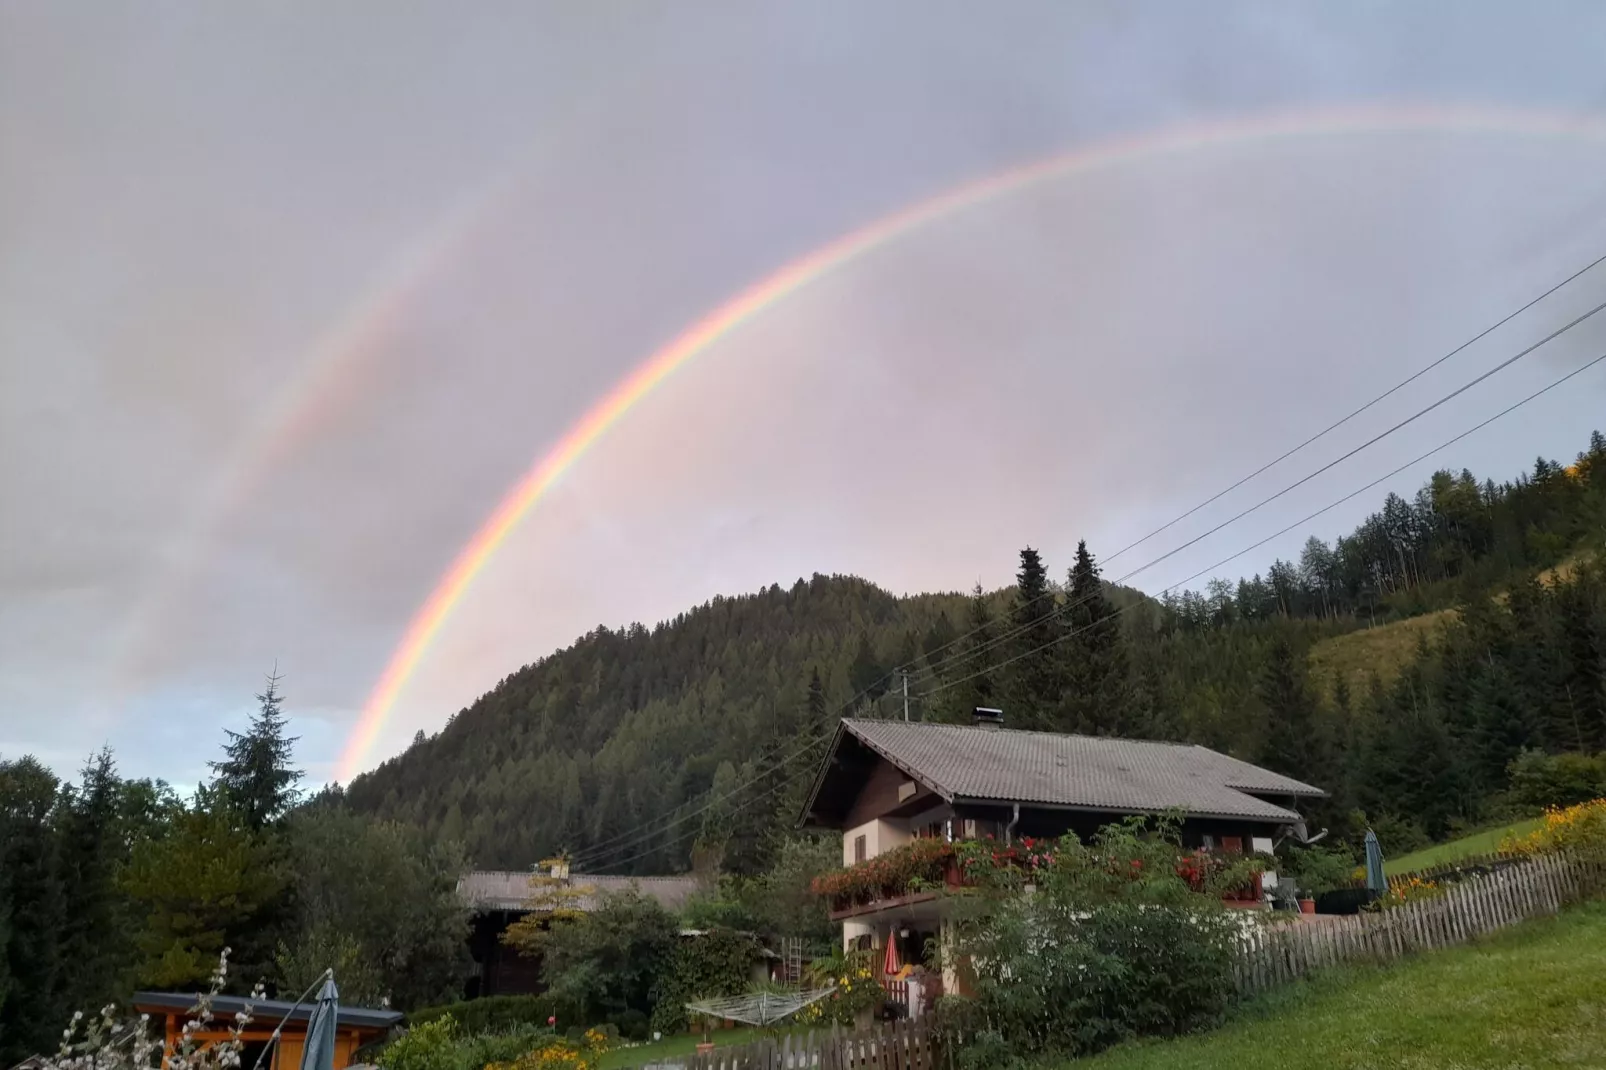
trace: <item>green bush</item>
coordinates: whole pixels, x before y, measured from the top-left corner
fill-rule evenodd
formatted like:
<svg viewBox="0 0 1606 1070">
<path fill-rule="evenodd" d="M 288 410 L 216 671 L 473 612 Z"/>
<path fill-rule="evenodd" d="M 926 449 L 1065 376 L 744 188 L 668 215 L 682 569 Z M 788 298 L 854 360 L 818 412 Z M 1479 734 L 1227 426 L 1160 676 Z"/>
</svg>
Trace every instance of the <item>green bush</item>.
<svg viewBox="0 0 1606 1070">
<path fill-rule="evenodd" d="M 610 1017 L 607 1023 L 615 1028 L 620 1036 L 627 1040 L 638 1042 L 647 1040 L 651 1031 L 649 1017 L 645 1012 L 631 1008 L 618 1013 Z"/>
<path fill-rule="evenodd" d="M 1340 888 L 1353 886 L 1357 862 L 1351 852 L 1341 847 L 1304 847 L 1289 845 L 1284 847 L 1279 855 L 1277 865 L 1279 875 L 1293 878 L 1301 894 L 1313 895 Z"/>
<path fill-rule="evenodd" d="M 386 1070 L 458 1070 L 457 1053 L 459 1034 L 456 1021 L 448 1014 L 430 1021 L 415 1025 L 387 1046 L 378 1058 L 378 1064 Z"/>
<path fill-rule="evenodd" d="M 695 938 L 681 938 L 670 957 L 667 969 L 654 986 L 653 995 L 655 1002 L 650 1027 L 666 1034 L 683 1032 L 688 1024 L 685 1003 L 695 1000 L 744 994 L 749 988 L 749 972 L 758 944 L 752 936 L 725 929 L 715 929 Z M 630 1037 L 623 1021 L 615 1017 L 621 1032 Z"/>
<path fill-rule="evenodd" d="M 487 997 L 417 1010 L 408 1016 L 408 1023 L 415 1026 L 449 1016 L 455 1020 L 463 1033 L 471 1035 L 515 1032 L 525 1027 L 547 1027 L 549 1019 L 556 1018 L 559 1029 L 576 1024 L 581 1016 L 573 1002 L 548 993 L 539 995 L 508 995 Z"/>
<path fill-rule="evenodd" d="M 1565 753 L 1552 755 L 1536 750 L 1525 750 L 1514 759 L 1508 768 L 1511 795 L 1516 802 L 1535 809 L 1572 806 L 1606 796 L 1606 754 Z"/>
<path fill-rule="evenodd" d="M 1221 905 L 1221 890 L 1242 884 L 1254 863 L 1249 859 L 1198 879 L 1197 860 L 1178 844 L 1175 823 L 1132 820 L 1105 829 L 1090 845 L 1069 836 L 1055 843 L 1027 844 L 1025 856 L 986 848 L 969 852 L 964 863 L 973 888 L 953 900 L 959 967 L 971 972 L 972 999 L 944 999 L 942 1011 L 965 1041 L 957 1054 L 963 1067 L 991 1068 L 1092 1052 L 1134 1036 L 1179 1034 L 1214 1023 L 1236 995 L 1232 975 L 1234 947 L 1243 918 Z"/>
</svg>

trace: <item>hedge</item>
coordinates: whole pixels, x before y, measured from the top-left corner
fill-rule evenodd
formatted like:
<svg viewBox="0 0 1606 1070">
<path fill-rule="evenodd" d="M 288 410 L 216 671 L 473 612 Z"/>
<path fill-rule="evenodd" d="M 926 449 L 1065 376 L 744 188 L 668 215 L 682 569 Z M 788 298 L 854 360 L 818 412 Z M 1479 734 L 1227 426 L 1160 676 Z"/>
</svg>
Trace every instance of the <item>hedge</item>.
<svg viewBox="0 0 1606 1070">
<path fill-rule="evenodd" d="M 506 995 L 486 997 L 444 1005 L 422 1008 L 408 1015 L 408 1024 L 416 1026 L 450 1015 L 465 1035 L 506 1032 L 528 1025 L 545 1026 L 550 1018 L 556 1018 L 559 1031 L 578 1023 L 579 1012 L 573 1004 L 549 993 L 538 995 Z"/>
</svg>

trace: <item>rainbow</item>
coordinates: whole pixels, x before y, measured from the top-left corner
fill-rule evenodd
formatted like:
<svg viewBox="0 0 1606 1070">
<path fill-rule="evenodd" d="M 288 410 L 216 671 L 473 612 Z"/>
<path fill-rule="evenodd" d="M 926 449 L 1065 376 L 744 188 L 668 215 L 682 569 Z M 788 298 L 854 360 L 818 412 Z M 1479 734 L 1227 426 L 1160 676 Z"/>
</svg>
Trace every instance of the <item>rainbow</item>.
<svg viewBox="0 0 1606 1070">
<path fill-rule="evenodd" d="M 1545 113 L 1465 108 L 1395 106 L 1277 114 L 1182 126 L 1104 142 L 1012 168 L 954 188 L 879 219 L 793 261 L 729 299 L 651 355 L 568 429 L 507 493 L 451 563 L 414 616 L 367 699 L 337 764 L 336 779 L 347 781 L 357 774 L 403 689 L 464 594 L 517 525 L 596 441 L 676 370 L 771 307 L 833 271 L 913 231 L 952 214 L 1049 181 L 1192 151 L 1281 138 L 1423 133 L 1606 138 L 1606 123 L 1596 119 Z"/>
<path fill-rule="evenodd" d="M 408 311 L 458 253 L 474 244 L 491 218 L 516 189 L 517 171 L 508 168 L 457 198 L 439 218 L 413 238 L 361 294 L 313 339 L 293 373 L 233 445 L 164 556 L 169 563 L 148 585 L 114 647 L 107 672 L 107 687 L 125 691 L 159 637 L 169 633 L 164 625 L 209 563 L 224 527 L 264 487 L 275 467 L 336 414 L 340 404 L 363 387 L 364 373 L 398 331 Z"/>
</svg>

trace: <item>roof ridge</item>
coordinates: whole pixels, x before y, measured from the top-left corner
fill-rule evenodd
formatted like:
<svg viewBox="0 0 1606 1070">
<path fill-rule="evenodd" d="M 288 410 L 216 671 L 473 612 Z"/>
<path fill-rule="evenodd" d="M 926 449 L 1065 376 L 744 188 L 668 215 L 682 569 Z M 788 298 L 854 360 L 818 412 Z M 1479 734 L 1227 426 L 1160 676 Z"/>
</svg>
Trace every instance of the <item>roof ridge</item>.
<svg viewBox="0 0 1606 1070">
<path fill-rule="evenodd" d="M 842 722 L 858 725 L 881 725 L 902 726 L 906 728 L 925 727 L 997 733 L 1002 732 L 1023 736 L 1044 736 L 1062 739 L 1078 739 L 1114 743 L 1141 743 L 1180 748 L 1201 749 L 1217 754 L 1222 754 L 1198 743 L 1130 737 L 1116 737 L 1079 733 L 1058 732 L 1041 729 L 1027 729 L 1002 726 L 985 726 L 970 724 L 919 721 L 909 722 L 868 718 L 842 718 Z"/>
</svg>

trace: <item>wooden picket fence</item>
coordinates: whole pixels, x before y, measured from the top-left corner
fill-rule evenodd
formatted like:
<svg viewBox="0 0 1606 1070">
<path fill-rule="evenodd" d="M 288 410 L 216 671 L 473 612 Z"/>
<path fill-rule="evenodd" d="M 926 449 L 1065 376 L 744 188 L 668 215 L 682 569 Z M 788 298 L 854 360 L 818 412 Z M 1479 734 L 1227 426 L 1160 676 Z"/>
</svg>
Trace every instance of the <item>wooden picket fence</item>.
<svg viewBox="0 0 1606 1070">
<path fill-rule="evenodd" d="M 1558 912 L 1563 907 L 1606 892 L 1606 862 L 1547 855 L 1521 860 L 1501 859 L 1501 864 L 1482 872 L 1462 873 L 1456 883 L 1443 885 L 1443 894 L 1379 911 L 1348 916 L 1322 915 L 1301 917 L 1248 930 L 1236 967 L 1237 986 L 1244 995 L 1252 995 L 1328 967 L 1359 962 L 1387 963 L 1413 953 L 1458 945 L 1527 919 Z"/>
<path fill-rule="evenodd" d="M 918 1019 L 890 1022 L 851 1032 L 835 1027 L 828 1031 L 790 1034 L 777 1039 L 764 1039 L 746 1045 L 717 1048 L 710 1052 L 688 1056 L 678 1064 L 686 1070 L 938 1070 L 937 1033 L 926 1016 Z"/>
</svg>

